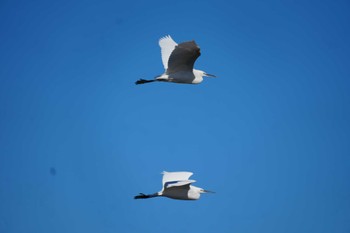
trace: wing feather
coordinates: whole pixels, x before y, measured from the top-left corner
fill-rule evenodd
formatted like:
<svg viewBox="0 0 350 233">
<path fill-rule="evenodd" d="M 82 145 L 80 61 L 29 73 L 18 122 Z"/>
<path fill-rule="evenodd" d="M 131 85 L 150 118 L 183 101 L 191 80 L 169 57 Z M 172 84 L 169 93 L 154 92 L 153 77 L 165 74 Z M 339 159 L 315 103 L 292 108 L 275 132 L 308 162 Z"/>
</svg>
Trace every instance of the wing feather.
<svg viewBox="0 0 350 233">
<path fill-rule="evenodd" d="M 159 45 L 161 48 L 161 52 L 162 62 L 165 70 L 167 70 L 168 66 L 168 64 L 169 58 L 171 54 L 177 45 L 177 44 L 169 35 L 164 37 L 159 40 Z"/>
<path fill-rule="evenodd" d="M 194 64 L 196 60 L 200 55 L 200 49 L 197 44 L 193 41 L 187 41 L 189 42 L 185 42 L 178 44 L 172 52 L 169 58 L 168 64 L 168 68 L 166 72 L 168 74 L 175 73 L 180 71 L 184 71 L 191 72 L 193 71 Z"/>
<path fill-rule="evenodd" d="M 197 181 L 193 180 L 184 180 L 182 181 L 172 181 L 166 182 L 164 188 L 178 187 L 183 186 L 189 185 Z"/>
<path fill-rule="evenodd" d="M 179 172 L 168 172 L 165 171 L 161 174 L 163 174 L 162 184 L 164 188 L 165 183 L 170 182 L 185 181 L 189 179 L 189 177 L 193 175 L 193 173 L 191 172 L 185 172 L 187 171 Z"/>
</svg>

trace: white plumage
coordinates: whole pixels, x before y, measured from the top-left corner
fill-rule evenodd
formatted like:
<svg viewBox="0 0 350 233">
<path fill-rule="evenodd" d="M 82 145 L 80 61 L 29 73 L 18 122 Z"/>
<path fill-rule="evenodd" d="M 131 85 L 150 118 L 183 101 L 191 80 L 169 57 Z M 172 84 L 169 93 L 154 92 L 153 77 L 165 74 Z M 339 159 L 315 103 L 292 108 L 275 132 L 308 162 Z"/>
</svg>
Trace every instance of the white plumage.
<svg viewBox="0 0 350 233">
<path fill-rule="evenodd" d="M 159 40 L 159 45 L 161 48 L 161 53 L 162 61 L 165 71 L 162 75 L 160 75 L 151 80 L 139 79 L 141 80 L 136 81 L 136 84 L 142 84 L 157 81 L 169 82 L 189 84 L 198 84 L 202 82 L 204 76 L 211 77 L 215 77 L 215 75 L 208 74 L 203 71 L 194 69 L 194 64 L 196 60 L 200 55 L 200 49 L 195 41 L 190 41 L 177 44 L 169 35 L 164 37 Z"/>
<path fill-rule="evenodd" d="M 162 196 L 174 199 L 185 200 L 196 200 L 200 198 L 200 193 L 212 193 L 212 192 L 192 185 L 192 183 L 197 182 L 194 180 L 189 180 L 189 178 L 194 173 L 190 172 L 165 172 L 164 170 L 163 175 L 162 183 L 163 187 L 162 190 L 156 193 L 152 194 L 145 194 L 141 193 L 133 198 L 138 199 L 142 199 L 155 197 Z"/>
<path fill-rule="evenodd" d="M 161 52 L 162 62 L 165 70 L 167 70 L 168 66 L 168 61 L 170 56 L 172 52 L 178 44 L 177 44 L 169 35 L 164 37 L 159 40 L 159 45 L 161 49 Z"/>
</svg>

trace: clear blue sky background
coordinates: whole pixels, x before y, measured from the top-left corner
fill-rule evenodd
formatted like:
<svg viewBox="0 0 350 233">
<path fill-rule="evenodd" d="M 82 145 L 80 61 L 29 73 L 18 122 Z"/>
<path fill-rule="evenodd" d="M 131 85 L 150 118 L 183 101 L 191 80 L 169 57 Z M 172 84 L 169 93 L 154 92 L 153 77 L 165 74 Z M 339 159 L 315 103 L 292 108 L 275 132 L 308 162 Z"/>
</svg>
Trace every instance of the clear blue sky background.
<svg viewBox="0 0 350 233">
<path fill-rule="evenodd" d="M 0 204 L 0 233 L 33 232 L 37 233 L 86 232 L 202 232 L 273 233 L 287 232 L 350 233 L 350 5 L 348 1 L 103 1 L 6 1 L 0 3 Z M 184 85 L 157 83 L 135 86 L 134 81 L 140 78 L 151 78 L 163 72 L 157 39 L 168 34 L 178 43 L 194 39 L 201 47 L 202 54 L 195 67 L 217 75 L 218 79 L 206 79 L 201 85 Z M 199 201 L 179 201 L 163 198 L 134 201 L 133 196 L 140 192 L 151 193 L 161 190 L 161 173 L 163 171 L 193 171 L 198 186 L 218 192 L 211 195 L 203 195 Z M 56 174 L 49 172 L 55 168 Z"/>
</svg>

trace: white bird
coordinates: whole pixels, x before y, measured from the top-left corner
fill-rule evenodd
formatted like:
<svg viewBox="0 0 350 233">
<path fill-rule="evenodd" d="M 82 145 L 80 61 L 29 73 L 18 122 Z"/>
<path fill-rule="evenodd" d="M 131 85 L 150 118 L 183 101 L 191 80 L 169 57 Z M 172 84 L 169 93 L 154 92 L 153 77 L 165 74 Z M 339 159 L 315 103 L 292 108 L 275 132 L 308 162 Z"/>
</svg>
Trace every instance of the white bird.
<svg viewBox="0 0 350 233">
<path fill-rule="evenodd" d="M 196 60 L 200 55 L 200 49 L 194 41 L 190 41 L 177 44 L 169 35 L 164 37 L 159 40 L 159 46 L 161 47 L 161 51 L 162 61 L 164 66 L 165 72 L 161 75 L 157 76 L 151 80 L 140 79 L 134 83 L 137 84 L 142 84 L 157 81 L 172 82 L 176 83 L 193 84 L 200 84 L 203 80 L 203 76 L 212 77 L 217 77 L 203 71 L 194 69 L 194 64 Z"/>
<path fill-rule="evenodd" d="M 136 199 L 142 199 L 162 196 L 174 199 L 185 200 L 196 200 L 200 198 L 200 193 L 215 193 L 192 185 L 190 185 L 196 181 L 194 180 L 189 180 L 189 177 L 194 173 L 190 172 L 169 172 L 163 171 L 163 177 L 162 182 L 163 186 L 162 190 L 156 193 L 148 195 L 141 193 L 133 198 Z"/>
</svg>

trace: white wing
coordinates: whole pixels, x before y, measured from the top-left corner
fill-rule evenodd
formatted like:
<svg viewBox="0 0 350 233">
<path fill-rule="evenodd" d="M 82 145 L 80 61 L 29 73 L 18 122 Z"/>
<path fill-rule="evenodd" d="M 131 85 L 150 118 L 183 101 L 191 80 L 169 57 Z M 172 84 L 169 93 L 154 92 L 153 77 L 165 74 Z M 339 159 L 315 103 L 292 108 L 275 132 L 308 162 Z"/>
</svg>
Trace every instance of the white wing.
<svg viewBox="0 0 350 233">
<path fill-rule="evenodd" d="M 186 180 L 182 181 L 170 181 L 166 183 L 165 182 L 165 187 L 163 188 L 167 188 L 176 187 L 190 185 L 192 183 L 197 182 L 194 180 Z"/>
<path fill-rule="evenodd" d="M 163 175 L 162 183 L 164 188 L 165 183 L 169 182 L 178 181 L 184 181 L 188 180 L 191 175 L 193 175 L 193 173 L 191 172 L 167 172 L 165 171 L 162 173 Z"/>
<path fill-rule="evenodd" d="M 172 52 L 175 48 L 176 45 L 177 47 L 177 44 L 169 35 L 164 37 L 159 40 L 159 45 L 161 48 L 161 54 L 163 65 L 165 70 L 167 70 L 168 66 L 168 61 L 170 56 Z"/>
</svg>

